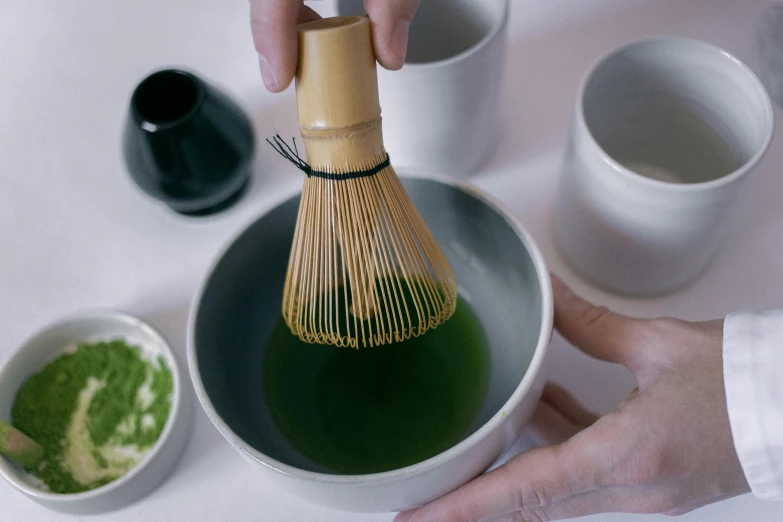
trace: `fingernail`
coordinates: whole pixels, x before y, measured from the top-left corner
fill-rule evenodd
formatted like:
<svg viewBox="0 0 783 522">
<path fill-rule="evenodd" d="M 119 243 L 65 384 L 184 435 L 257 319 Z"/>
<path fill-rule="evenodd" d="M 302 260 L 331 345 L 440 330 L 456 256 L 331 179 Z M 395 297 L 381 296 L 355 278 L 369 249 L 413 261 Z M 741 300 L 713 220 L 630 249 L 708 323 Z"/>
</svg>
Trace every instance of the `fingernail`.
<svg viewBox="0 0 783 522">
<path fill-rule="evenodd" d="M 400 18 L 395 23 L 392 29 L 390 44 L 390 50 L 397 65 L 402 67 L 405 61 L 406 55 L 410 23 L 408 20 Z"/>
<path fill-rule="evenodd" d="M 262 77 L 265 85 L 268 90 L 272 92 L 276 92 L 278 88 L 278 82 L 274 71 L 270 64 L 267 60 L 263 55 L 259 55 L 259 66 Z"/>
</svg>

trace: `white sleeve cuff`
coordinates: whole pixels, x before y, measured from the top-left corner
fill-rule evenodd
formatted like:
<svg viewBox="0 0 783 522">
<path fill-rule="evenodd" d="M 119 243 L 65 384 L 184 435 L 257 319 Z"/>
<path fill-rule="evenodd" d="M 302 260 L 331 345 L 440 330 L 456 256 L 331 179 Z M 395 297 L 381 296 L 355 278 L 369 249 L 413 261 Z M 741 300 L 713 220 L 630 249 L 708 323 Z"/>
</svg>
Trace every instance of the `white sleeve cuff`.
<svg viewBox="0 0 783 522">
<path fill-rule="evenodd" d="M 728 412 L 735 447 L 745 475 L 753 493 L 758 498 L 768 500 L 783 500 L 783 310 L 760 314 L 740 313 L 727 315 L 724 324 L 723 353 L 724 379 Z"/>
</svg>

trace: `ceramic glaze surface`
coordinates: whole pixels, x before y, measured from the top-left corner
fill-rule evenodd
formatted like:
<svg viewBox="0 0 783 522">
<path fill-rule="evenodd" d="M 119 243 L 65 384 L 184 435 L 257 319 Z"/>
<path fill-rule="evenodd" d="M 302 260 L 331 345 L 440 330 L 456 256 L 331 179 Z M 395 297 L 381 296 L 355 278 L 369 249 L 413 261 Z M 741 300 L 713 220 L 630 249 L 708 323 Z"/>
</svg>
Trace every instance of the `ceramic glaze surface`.
<svg viewBox="0 0 783 522">
<path fill-rule="evenodd" d="M 422 3 L 411 26 L 406 64 L 401 71 L 391 71 L 378 67 L 378 79 L 383 121 L 384 141 L 394 166 L 405 171 L 427 174 L 437 172 L 456 177 L 467 177 L 484 160 L 498 133 L 498 106 L 505 54 L 509 0 L 428 0 Z M 364 14 L 362 0 L 337 0 L 338 14 Z"/>
<path fill-rule="evenodd" d="M 123 155 L 130 176 L 143 191 L 166 204 L 174 211 L 191 216 L 209 215 L 226 209 L 240 197 L 249 181 L 249 170 L 254 148 L 254 139 L 251 123 L 240 107 L 224 93 L 191 73 L 177 70 L 163 70 L 152 74 L 139 83 L 132 96 L 123 134 Z"/>
<path fill-rule="evenodd" d="M 462 443 L 420 464 L 385 473 L 351 476 L 330 475 L 325 468 L 301 454 L 277 428 L 259 382 L 259 368 L 264 355 L 264 345 L 279 318 L 283 283 L 298 206 L 298 197 L 288 200 L 251 224 L 219 259 L 204 286 L 191 314 L 189 353 L 192 374 L 197 390 L 203 389 L 202 403 L 222 434 L 265 469 L 280 469 L 279 478 L 296 492 L 315 501 L 343 509 L 362 511 L 387 511 L 405 508 L 438 497 L 485 469 L 515 439 L 532 412 L 543 384 L 542 363 L 551 330 L 551 293 L 547 272 L 537 251 L 528 237 L 476 193 L 435 181 L 411 178 L 403 183 L 454 268 L 461 295 L 471 304 L 485 332 L 488 348 L 488 386 L 476 418 Z"/>
<path fill-rule="evenodd" d="M 450 59 L 474 47 L 492 31 L 494 25 L 501 19 L 500 2 L 478 2 L 474 0 L 429 0 L 420 4 L 410 28 L 406 64 L 426 64 Z M 343 1 L 345 3 L 355 3 L 357 0 Z"/>
<path fill-rule="evenodd" d="M 767 149 L 773 130 L 772 107 L 761 83 L 747 67 L 719 49 L 697 41 L 675 38 L 660 38 L 630 44 L 598 62 L 582 86 L 562 168 L 559 193 L 554 212 L 554 231 L 559 249 L 571 266 L 595 283 L 621 293 L 648 295 L 671 291 L 693 280 L 704 268 L 720 246 L 722 229 L 728 212 L 745 179 Z"/>
</svg>

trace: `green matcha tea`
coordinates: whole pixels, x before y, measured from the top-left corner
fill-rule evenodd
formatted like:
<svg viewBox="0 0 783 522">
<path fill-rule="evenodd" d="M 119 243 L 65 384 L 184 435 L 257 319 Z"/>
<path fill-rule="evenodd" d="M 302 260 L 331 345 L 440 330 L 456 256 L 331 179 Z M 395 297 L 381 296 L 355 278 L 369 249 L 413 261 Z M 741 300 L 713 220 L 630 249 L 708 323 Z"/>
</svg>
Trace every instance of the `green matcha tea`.
<svg viewBox="0 0 783 522">
<path fill-rule="evenodd" d="M 292 334 L 281 317 L 270 336 L 263 365 L 263 381 L 268 404 L 279 429 L 302 454 L 335 473 L 360 474 L 388 471 L 416 463 L 442 452 L 461 440 L 475 419 L 485 394 L 488 370 L 488 356 L 485 337 L 477 318 L 463 298 L 459 297 L 455 313 L 447 322 L 422 336 L 399 343 L 370 348 L 354 349 L 304 343 Z"/>
<path fill-rule="evenodd" d="M 172 373 L 161 357 L 147 359 L 139 347 L 131 346 L 120 339 L 92 344 L 80 344 L 75 351 L 61 355 L 26 380 L 17 393 L 11 414 L 13 425 L 40 444 L 46 453 L 41 464 L 27 470 L 43 481 L 52 493 L 73 494 L 91 490 L 114 481 L 135 467 L 153 447 L 163 432 L 170 413 L 173 388 Z"/>
</svg>

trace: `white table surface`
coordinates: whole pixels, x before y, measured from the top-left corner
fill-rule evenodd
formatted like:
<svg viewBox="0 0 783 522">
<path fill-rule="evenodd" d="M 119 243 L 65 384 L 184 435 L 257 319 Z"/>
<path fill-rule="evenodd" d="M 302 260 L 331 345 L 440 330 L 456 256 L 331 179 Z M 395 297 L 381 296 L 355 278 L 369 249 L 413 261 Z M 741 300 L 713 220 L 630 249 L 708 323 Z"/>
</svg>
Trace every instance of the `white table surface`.
<svg viewBox="0 0 783 522">
<path fill-rule="evenodd" d="M 1 1 L 0 6 L 0 360 L 6 359 L 27 336 L 56 318 L 83 308 L 108 305 L 138 314 L 163 332 L 178 353 L 184 356 L 186 318 L 193 291 L 219 247 L 242 225 L 301 186 L 300 174 L 265 146 L 259 148 L 251 190 L 235 208 L 217 216 L 197 220 L 177 216 L 141 194 L 128 179 L 119 152 L 121 125 L 131 89 L 148 71 L 175 64 L 192 69 L 231 93 L 253 117 L 259 139 L 273 134 L 272 122 L 284 136 L 296 133 L 294 92 L 271 96 L 263 90 L 250 37 L 247 0 Z M 568 270 L 554 249 L 547 226 L 557 171 L 577 85 L 592 60 L 628 40 L 665 33 L 695 37 L 721 45 L 758 70 L 753 28 L 767 0 L 513 0 L 507 71 L 503 93 L 504 134 L 492 158 L 471 180 L 501 199 L 535 236 L 550 266 L 579 291 L 601 303 L 641 316 L 673 315 L 689 319 L 716 318 L 738 309 L 783 308 L 783 172 L 783 140 L 779 133 L 729 220 L 728 243 L 707 272 L 690 287 L 670 296 L 646 300 L 618 298 L 591 287 Z M 240 459 L 197 406 L 193 435 L 178 465 L 160 487 L 136 504 L 96 518 L 108 521 L 390 521 L 392 514 L 360 515 L 323 509 L 293 497 Z M 634 385 L 630 374 L 618 367 L 588 359 L 555 336 L 549 373 L 597 411 L 609 412 Z M 783 521 L 783 505 L 757 501 L 748 495 L 686 514 L 682 521 Z M 47 521 L 77 519 L 46 510 L 0 481 L 0 521 Z M 586 521 L 665 520 L 655 516 L 604 515 Z M 324 14 L 331 14 L 331 1 L 312 3 Z"/>
</svg>

